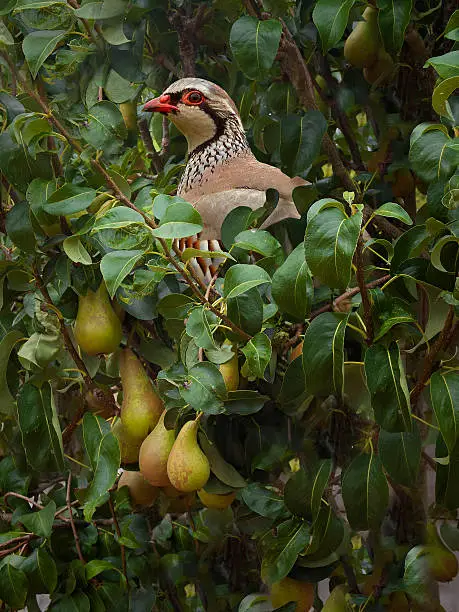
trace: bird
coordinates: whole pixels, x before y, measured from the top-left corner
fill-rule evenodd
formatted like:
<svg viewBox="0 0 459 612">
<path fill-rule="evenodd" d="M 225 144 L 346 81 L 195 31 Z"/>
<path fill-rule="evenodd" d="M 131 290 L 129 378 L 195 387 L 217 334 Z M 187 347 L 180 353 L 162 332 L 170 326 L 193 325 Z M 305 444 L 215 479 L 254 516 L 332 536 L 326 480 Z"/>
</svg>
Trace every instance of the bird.
<svg viewBox="0 0 459 612">
<path fill-rule="evenodd" d="M 266 199 L 266 189 L 273 188 L 279 192 L 279 200 L 276 208 L 261 225 L 262 230 L 287 218 L 300 219 L 292 198 L 292 192 L 295 187 L 309 183 L 299 176 L 290 178 L 278 168 L 258 161 L 250 148 L 237 106 L 225 90 L 213 82 L 200 78 L 190 77 L 179 79 L 166 88 L 161 95 L 146 102 L 142 110 L 148 112 L 158 112 L 164 114 L 186 137 L 188 145 L 187 163 L 177 189 L 177 195 L 193 205 L 201 216 L 203 228 L 198 237 L 203 250 L 215 251 L 221 237 L 221 228 L 226 215 L 238 206 L 246 206 L 254 210 L 262 207 Z M 190 240 L 185 240 L 185 246 L 190 246 Z"/>
</svg>

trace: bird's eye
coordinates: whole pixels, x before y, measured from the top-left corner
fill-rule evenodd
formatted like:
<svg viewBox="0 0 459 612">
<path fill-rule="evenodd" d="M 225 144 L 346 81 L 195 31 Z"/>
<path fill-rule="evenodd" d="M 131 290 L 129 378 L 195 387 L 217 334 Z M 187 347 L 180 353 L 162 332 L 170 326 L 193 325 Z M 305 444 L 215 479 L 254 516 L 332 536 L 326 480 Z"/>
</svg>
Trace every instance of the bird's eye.
<svg viewBox="0 0 459 612">
<path fill-rule="evenodd" d="M 203 96 L 200 92 L 196 91 L 191 91 L 183 96 L 183 100 L 186 104 L 193 105 L 198 105 L 204 100 Z"/>
</svg>

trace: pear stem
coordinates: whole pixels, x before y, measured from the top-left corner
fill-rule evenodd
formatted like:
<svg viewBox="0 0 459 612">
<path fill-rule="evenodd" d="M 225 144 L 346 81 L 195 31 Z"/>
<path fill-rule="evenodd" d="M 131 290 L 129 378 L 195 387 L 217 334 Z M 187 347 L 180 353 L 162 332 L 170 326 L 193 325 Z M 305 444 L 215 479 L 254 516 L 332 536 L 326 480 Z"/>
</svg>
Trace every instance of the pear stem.
<svg viewBox="0 0 459 612">
<path fill-rule="evenodd" d="M 112 492 L 110 489 L 108 493 L 109 495 L 108 502 L 113 521 L 118 538 L 122 537 L 121 536 L 121 532 L 114 506 L 112 496 Z M 120 544 L 122 567 L 123 572 L 126 582 L 126 587 L 129 592 L 130 589 L 127 572 L 126 555 L 125 546 L 122 544 Z"/>
</svg>

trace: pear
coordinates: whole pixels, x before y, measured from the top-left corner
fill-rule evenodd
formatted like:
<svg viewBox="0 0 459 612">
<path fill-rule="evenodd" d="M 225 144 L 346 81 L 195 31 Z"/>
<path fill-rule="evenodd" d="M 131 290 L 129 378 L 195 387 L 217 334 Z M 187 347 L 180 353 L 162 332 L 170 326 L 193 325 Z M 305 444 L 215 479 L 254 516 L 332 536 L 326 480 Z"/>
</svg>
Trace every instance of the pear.
<svg viewBox="0 0 459 612">
<path fill-rule="evenodd" d="M 167 513 L 174 513 L 181 514 L 190 511 L 195 504 L 196 498 L 195 492 L 189 493 L 185 493 L 177 490 L 172 486 L 170 485 L 163 488 L 162 490 L 165 496 L 162 501 L 159 508 L 161 516 Z"/>
<path fill-rule="evenodd" d="M 225 509 L 231 505 L 235 498 L 236 494 L 237 493 L 233 492 L 226 494 L 215 494 L 209 493 L 203 489 L 199 489 L 197 492 L 198 496 L 201 501 L 203 505 L 209 508 L 220 509 Z"/>
<path fill-rule="evenodd" d="M 133 503 L 138 506 L 151 506 L 154 502 L 159 494 L 159 490 L 147 481 L 140 472 L 134 471 L 124 470 L 118 482 L 118 489 L 124 486 L 128 487 L 130 496 Z"/>
<path fill-rule="evenodd" d="M 383 48 L 379 49 L 376 61 L 370 65 L 365 66 L 363 70 L 363 74 L 368 83 L 373 84 L 375 83 L 380 84 L 388 80 L 393 70 L 394 66 L 392 58 Z"/>
<path fill-rule="evenodd" d="M 352 612 L 352 607 L 347 601 L 346 596 L 348 589 L 345 585 L 341 584 L 334 587 L 334 588 L 327 599 L 323 608 L 321 612 Z"/>
<path fill-rule="evenodd" d="M 199 424 L 199 419 L 187 422 L 180 431 L 170 453 L 167 464 L 167 471 L 171 485 L 180 491 L 187 492 L 192 492 L 204 487 L 207 482 L 210 475 L 210 466 L 207 458 L 200 448 L 197 441 L 197 435 Z"/>
<path fill-rule="evenodd" d="M 156 425 L 163 410 L 163 405 L 140 361 L 132 351 L 126 348 L 121 351 L 119 359 L 119 366 L 123 392 L 123 400 L 121 410 L 121 419 L 128 435 L 134 438 L 140 438 L 144 440 L 148 434 Z"/>
<path fill-rule="evenodd" d="M 112 353 L 117 349 L 122 337 L 122 328 L 119 320 L 112 307 L 104 282 L 103 281 L 95 293 L 89 289 L 86 295 L 79 297 L 79 306 L 74 328 L 74 333 L 75 339 L 80 348 L 86 353 L 90 355 L 95 355 L 103 353 Z"/>
<path fill-rule="evenodd" d="M 431 573 L 434 579 L 440 582 L 449 582 L 458 574 L 458 561 L 456 555 L 444 545 L 442 541 L 438 535 L 436 527 L 434 523 L 428 523 L 426 528 L 427 532 L 427 545 L 423 548 L 428 557 L 428 565 Z"/>
<path fill-rule="evenodd" d="M 112 434 L 118 439 L 119 447 L 120 447 L 121 463 L 125 464 L 138 463 L 140 447 L 143 441 L 143 438 L 138 438 L 130 436 L 127 432 L 121 420 L 118 418 L 112 427 Z"/>
<path fill-rule="evenodd" d="M 344 55 L 348 62 L 354 66 L 360 68 L 364 68 L 373 64 L 377 61 L 378 56 L 378 52 L 381 46 L 380 35 L 377 20 L 378 11 L 371 7 L 367 7 L 363 14 L 364 20 L 358 23 L 347 39 L 344 46 Z"/>
<path fill-rule="evenodd" d="M 286 577 L 281 580 L 271 585 L 270 594 L 272 604 L 274 608 L 279 608 L 290 602 L 297 602 L 296 612 L 308 612 L 314 601 L 314 589 L 312 584 Z"/>
<path fill-rule="evenodd" d="M 164 425 L 164 420 L 166 411 L 163 411 L 158 422 L 152 432 L 146 437 L 141 446 L 139 456 L 139 468 L 144 477 L 153 485 L 161 487 L 169 486 L 170 482 L 167 473 L 167 463 L 169 455 L 175 440 L 175 434 L 173 430 L 167 430 Z"/>
<path fill-rule="evenodd" d="M 228 361 L 220 365 L 219 368 L 225 383 L 227 391 L 234 391 L 238 389 L 239 385 L 239 368 L 237 350 L 236 348 L 234 356 Z"/>
</svg>

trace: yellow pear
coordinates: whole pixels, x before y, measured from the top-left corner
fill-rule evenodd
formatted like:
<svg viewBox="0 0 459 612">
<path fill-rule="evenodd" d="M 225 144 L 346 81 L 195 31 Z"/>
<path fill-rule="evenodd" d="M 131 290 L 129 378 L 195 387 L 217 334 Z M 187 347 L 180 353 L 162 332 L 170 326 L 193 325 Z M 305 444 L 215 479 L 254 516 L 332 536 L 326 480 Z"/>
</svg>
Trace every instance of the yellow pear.
<svg viewBox="0 0 459 612">
<path fill-rule="evenodd" d="M 219 368 L 225 383 L 227 391 L 234 391 L 238 389 L 239 385 L 239 366 L 238 361 L 237 348 L 235 348 L 235 353 L 230 360 L 220 365 Z"/>
<path fill-rule="evenodd" d="M 380 36 L 377 20 L 378 11 L 371 7 L 367 7 L 363 14 L 364 20 L 357 23 L 357 24 L 347 39 L 344 46 L 344 55 L 348 62 L 354 66 L 360 68 L 370 66 L 377 61 L 378 51 L 381 45 Z"/>
<path fill-rule="evenodd" d="M 117 419 L 112 428 L 112 432 L 117 439 L 120 447 L 121 463 L 125 464 L 136 463 L 138 462 L 140 447 L 143 441 L 143 438 L 133 437 L 128 434 L 121 420 Z"/>
<path fill-rule="evenodd" d="M 148 434 L 156 425 L 163 410 L 163 405 L 150 380 L 141 362 L 130 349 L 125 348 L 121 352 L 119 358 L 119 367 L 123 391 L 123 400 L 121 410 L 121 418 L 126 431 L 131 437 L 145 439 Z"/>
<path fill-rule="evenodd" d="M 167 472 L 167 463 L 169 455 L 175 440 L 175 435 L 174 430 L 167 430 L 164 425 L 164 420 L 166 411 L 163 411 L 158 422 L 152 432 L 146 437 L 141 446 L 139 456 L 139 468 L 144 477 L 153 485 L 163 487 L 170 485 L 169 478 Z"/>
<path fill-rule="evenodd" d="M 197 436 L 199 424 L 199 419 L 187 422 L 180 431 L 169 455 L 167 466 L 167 471 L 171 485 L 180 491 L 187 492 L 192 492 L 204 487 L 207 482 L 210 475 L 210 466 L 207 458 L 198 445 Z"/>
<path fill-rule="evenodd" d="M 219 509 L 225 509 L 231 505 L 235 498 L 236 494 L 237 493 L 233 492 L 226 494 L 215 494 L 209 493 L 203 489 L 199 489 L 197 492 L 199 498 L 205 507 Z"/>
<path fill-rule="evenodd" d="M 124 486 L 128 487 L 131 499 L 134 504 L 140 506 L 151 506 L 154 502 L 159 494 L 159 490 L 147 481 L 140 472 L 134 471 L 124 470 L 118 482 L 118 489 Z"/>
<path fill-rule="evenodd" d="M 290 602 L 297 602 L 296 612 L 308 612 L 314 601 L 314 589 L 312 584 L 286 577 L 281 580 L 271 585 L 270 594 L 272 604 L 274 608 L 279 608 Z"/>
<path fill-rule="evenodd" d="M 75 339 L 80 348 L 86 353 L 90 355 L 95 355 L 105 353 L 112 353 L 117 349 L 122 337 L 122 328 L 119 320 L 112 307 L 104 282 L 103 281 L 95 293 L 89 289 L 86 295 L 79 297 L 79 306 L 74 328 L 74 333 Z"/>
</svg>

